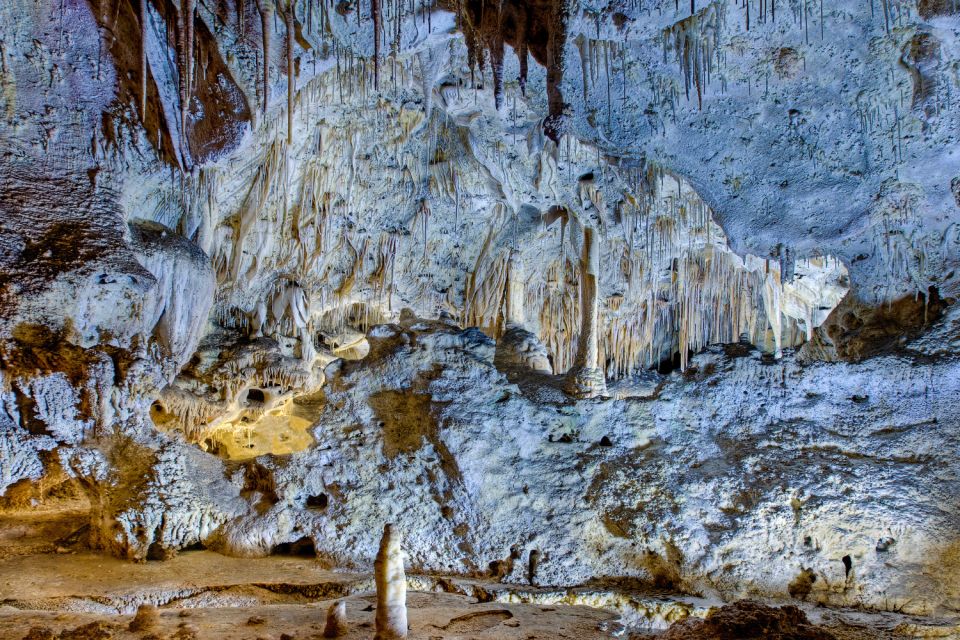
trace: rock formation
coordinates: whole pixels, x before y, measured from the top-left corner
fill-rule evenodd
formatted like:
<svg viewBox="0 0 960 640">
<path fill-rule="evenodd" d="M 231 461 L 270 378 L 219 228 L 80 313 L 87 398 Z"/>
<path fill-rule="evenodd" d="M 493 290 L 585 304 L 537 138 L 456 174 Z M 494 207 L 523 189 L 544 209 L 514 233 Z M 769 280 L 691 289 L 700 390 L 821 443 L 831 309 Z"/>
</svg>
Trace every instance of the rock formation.
<svg viewBox="0 0 960 640">
<path fill-rule="evenodd" d="M 323 633 L 324 638 L 336 638 L 345 634 L 348 630 L 348 625 L 346 615 L 346 603 L 343 601 L 338 601 L 331 605 L 328 610 Z"/>
<path fill-rule="evenodd" d="M 957 448 L 960 437 L 960 171 L 957 64 L 960 12 L 952 0 L 529 1 L 426 0 L 19 0 L 0 4 L 0 517 L 24 519 L 0 528 L 1 547 L 89 551 L 139 563 L 168 561 L 200 549 L 245 559 L 294 554 L 332 569 L 365 571 L 378 550 L 374 528 L 387 520 L 403 531 L 411 574 L 488 577 L 500 588 L 573 589 L 613 585 L 731 601 L 746 597 L 893 611 L 917 616 L 952 615 L 958 598 Z M 400 637 L 404 570 L 397 532 L 387 529 L 381 545 L 382 637 Z M 783 626 L 785 634 L 803 621 L 788 611 Z"/>
<path fill-rule="evenodd" d="M 129 631 L 136 633 L 148 633 L 155 630 L 159 622 L 160 617 L 157 609 L 154 605 L 146 604 L 138 607 L 136 614 L 128 627 Z"/>
<path fill-rule="evenodd" d="M 391 640 L 397 638 L 406 638 L 408 633 L 406 599 L 406 578 L 404 568 L 404 554 L 402 550 L 400 534 L 394 530 L 391 524 L 385 524 L 375 563 L 375 576 L 377 591 L 377 597 L 375 627 L 375 640 Z"/>
<path fill-rule="evenodd" d="M 657 636 L 665 640 L 718 640 L 732 638 L 747 640 L 836 640 L 837 636 L 827 630 L 811 624 L 804 613 L 800 609 L 789 605 L 778 609 L 749 601 L 741 601 L 710 612 L 704 620 L 689 620 L 674 626 L 667 633 Z"/>
<path fill-rule="evenodd" d="M 580 303 L 581 309 L 580 330 L 573 364 L 567 375 L 569 392 L 576 397 L 586 398 L 602 395 L 605 391 L 605 375 L 599 366 L 598 290 L 599 250 L 596 230 L 591 227 L 584 227 L 580 263 Z"/>
</svg>

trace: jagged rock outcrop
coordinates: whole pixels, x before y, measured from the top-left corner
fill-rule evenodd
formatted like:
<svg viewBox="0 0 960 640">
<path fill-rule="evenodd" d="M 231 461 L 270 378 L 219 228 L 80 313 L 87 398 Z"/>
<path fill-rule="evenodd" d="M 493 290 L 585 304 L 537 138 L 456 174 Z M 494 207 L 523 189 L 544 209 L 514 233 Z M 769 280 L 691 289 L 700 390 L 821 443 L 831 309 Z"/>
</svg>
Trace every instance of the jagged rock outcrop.
<svg viewBox="0 0 960 640">
<path fill-rule="evenodd" d="M 658 636 L 664 640 L 724 640 L 730 638 L 748 640 L 836 640 L 836 636 L 831 632 L 810 623 L 803 611 L 793 606 L 777 608 L 749 601 L 742 601 L 711 611 L 704 620 L 688 620 L 675 624 L 665 633 Z"/>
<path fill-rule="evenodd" d="M 511 372 L 533 371 L 539 373 L 552 374 L 553 370 L 547 350 L 536 335 L 516 325 L 508 325 L 503 333 L 497 341 L 494 362 L 498 368 Z"/>
<path fill-rule="evenodd" d="M 715 349 L 694 358 L 687 372 L 660 376 L 643 401 L 569 402 L 548 380 L 513 385 L 493 365 L 495 344 L 478 332 L 436 325 L 419 329 L 379 328 L 371 333 L 371 355 L 364 361 L 344 364 L 325 386 L 326 403 L 314 429 L 317 447 L 270 463 L 272 499 L 223 529 L 226 549 L 243 554 L 309 536 L 325 563 L 363 568 L 376 556 L 378 540 L 364 523 L 388 519 L 408 532 L 404 544 L 410 570 L 476 573 L 497 562 L 502 580 L 526 585 L 530 552 L 537 549 L 536 584 L 577 585 L 594 579 L 631 577 L 652 584 L 735 597 L 757 592 L 788 599 L 797 575 L 810 570 L 816 577 L 805 596 L 808 601 L 930 612 L 947 605 L 957 588 L 949 562 L 956 525 L 929 497 L 954 491 L 935 469 L 953 469 L 952 444 L 960 432 L 952 409 L 960 393 L 956 359 L 925 356 L 929 347 L 914 342 L 915 355 L 877 357 L 858 364 L 824 362 L 800 367 L 789 353 L 774 363 L 751 349 Z M 956 324 L 948 323 L 934 344 L 957 339 Z M 307 505 L 309 496 L 327 495 L 323 510 Z"/>
<path fill-rule="evenodd" d="M 853 296 L 846 297 L 814 332 L 810 340 L 799 349 L 798 356 L 805 361 L 836 361 L 840 360 L 857 361 L 886 352 L 904 350 L 912 338 L 916 338 L 942 317 L 947 306 L 953 303 L 953 299 L 943 300 L 935 288 L 931 288 L 927 295 L 921 294 L 910 296 L 876 307 L 869 306 L 859 301 Z"/>
</svg>

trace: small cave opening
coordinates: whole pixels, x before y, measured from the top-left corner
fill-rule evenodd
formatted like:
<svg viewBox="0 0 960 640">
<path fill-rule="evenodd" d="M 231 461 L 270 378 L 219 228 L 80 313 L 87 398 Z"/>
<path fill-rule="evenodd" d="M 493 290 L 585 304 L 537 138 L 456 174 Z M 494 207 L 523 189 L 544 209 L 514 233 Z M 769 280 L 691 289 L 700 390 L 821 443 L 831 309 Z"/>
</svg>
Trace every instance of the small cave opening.
<svg viewBox="0 0 960 640">
<path fill-rule="evenodd" d="M 324 510 L 328 507 L 329 501 L 328 496 L 324 493 L 319 493 L 321 494 L 308 496 L 306 503 L 307 508 L 315 510 Z"/>
<path fill-rule="evenodd" d="M 165 561 L 175 557 L 177 553 L 176 549 L 172 549 L 165 546 L 160 542 L 152 542 L 148 548 L 146 558 L 149 561 Z"/>
<path fill-rule="evenodd" d="M 263 404 L 266 402 L 266 398 L 265 393 L 260 389 L 256 388 L 252 388 L 247 391 L 246 400 L 247 404 Z"/>
<path fill-rule="evenodd" d="M 310 537 L 304 536 L 292 542 L 282 543 L 272 546 L 271 555 L 280 556 L 309 557 L 316 557 L 316 550 L 314 542 Z"/>
<path fill-rule="evenodd" d="M 212 438 L 206 438 L 203 442 L 203 446 L 205 450 L 209 453 L 213 455 L 221 455 L 224 453 L 221 446 L 220 442 L 215 440 Z"/>
<path fill-rule="evenodd" d="M 668 356 L 663 358 L 655 365 L 651 368 L 656 370 L 659 374 L 667 375 L 675 371 L 680 371 L 682 364 L 681 355 L 679 351 L 674 351 Z M 693 354 L 689 351 L 688 356 L 688 361 Z"/>
<path fill-rule="evenodd" d="M 155 425 L 160 426 L 165 425 L 170 421 L 172 416 L 168 414 L 167 409 L 160 400 L 156 400 L 150 405 L 149 412 L 149 417 Z"/>
<path fill-rule="evenodd" d="M 849 578 L 852 567 L 852 559 L 850 555 L 844 555 L 841 559 L 845 569 L 845 577 Z"/>
</svg>

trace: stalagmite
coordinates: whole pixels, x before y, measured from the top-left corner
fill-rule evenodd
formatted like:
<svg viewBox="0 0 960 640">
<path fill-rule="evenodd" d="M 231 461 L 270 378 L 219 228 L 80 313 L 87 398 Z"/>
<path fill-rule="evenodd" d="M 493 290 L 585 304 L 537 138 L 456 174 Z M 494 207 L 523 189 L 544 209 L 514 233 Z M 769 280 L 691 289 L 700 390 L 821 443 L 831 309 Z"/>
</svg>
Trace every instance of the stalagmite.
<svg viewBox="0 0 960 640">
<path fill-rule="evenodd" d="M 598 294 L 599 244 L 594 227 L 584 226 L 583 231 L 583 243 L 580 264 L 580 288 L 581 322 L 577 350 L 572 368 L 568 371 L 566 385 L 568 392 L 577 397 L 595 397 L 606 393 L 606 388 L 603 370 L 599 367 L 598 324 Z"/>
<path fill-rule="evenodd" d="M 534 549 L 529 552 L 527 570 L 527 577 L 528 583 L 532 586 L 536 586 L 536 577 L 541 557 L 541 553 L 539 549 Z"/>
<path fill-rule="evenodd" d="M 323 635 L 326 638 L 335 638 L 344 635 L 348 630 L 348 626 L 346 616 L 346 602 L 341 600 L 331 605 L 328 610 Z"/>
<path fill-rule="evenodd" d="M 375 577 L 377 592 L 377 601 L 375 621 L 375 640 L 389 640 L 407 637 L 406 584 L 400 534 L 394 531 L 391 524 L 386 523 L 375 563 Z"/>
</svg>

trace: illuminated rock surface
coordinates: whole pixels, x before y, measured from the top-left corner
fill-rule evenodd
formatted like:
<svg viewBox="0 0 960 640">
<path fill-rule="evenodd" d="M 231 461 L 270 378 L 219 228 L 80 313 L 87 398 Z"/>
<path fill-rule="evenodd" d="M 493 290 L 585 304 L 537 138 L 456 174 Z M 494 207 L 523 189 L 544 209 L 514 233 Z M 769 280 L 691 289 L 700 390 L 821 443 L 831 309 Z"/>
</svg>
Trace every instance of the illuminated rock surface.
<svg viewBox="0 0 960 640">
<path fill-rule="evenodd" d="M 42 637 L 313 637 L 334 599 L 345 601 L 345 638 L 372 636 L 372 569 L 384 523 L 402 530 L 411 637 L 605 637 L 653 632 L 693 615 L 668 635 L 773 633 L 800 638 L 955 634 L 960 604 L 960 306 L 959 11 L 950 0 L 561 1 L 387 0 L 10 0 L 0 8 L 0 635 Z M 743 599 L 805 607 L 804 613 L 749 604 L 717 607 Z M 309 589 L 293 574 L 319 572 Z"/>
</svg>

